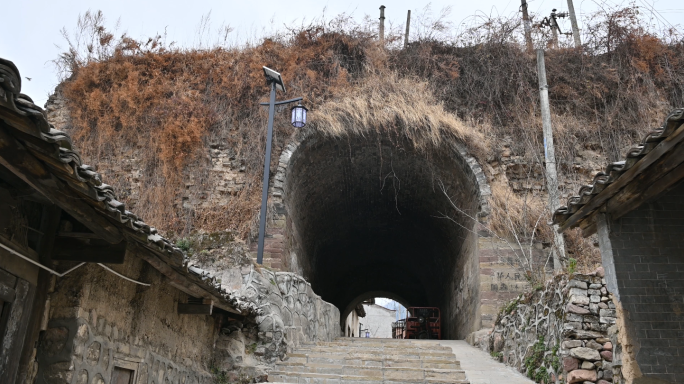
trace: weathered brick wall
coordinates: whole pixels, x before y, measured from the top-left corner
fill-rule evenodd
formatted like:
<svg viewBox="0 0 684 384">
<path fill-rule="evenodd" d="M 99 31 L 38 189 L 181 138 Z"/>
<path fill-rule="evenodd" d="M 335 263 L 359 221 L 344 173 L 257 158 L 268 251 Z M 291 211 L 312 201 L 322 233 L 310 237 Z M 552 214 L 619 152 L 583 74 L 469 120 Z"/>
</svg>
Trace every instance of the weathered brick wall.
<svg viewBox="0 0 684 384">
<path fill-rule="evenodd" d="M 449 320 L 446 324 L 444 336 L 451 339 L 465 339 L 469 333 L 479 330 L 481 326 L 480 306 L 479 263 L 477 256 L 477 235 L 471 232 L 466 234 L 461 250 L 461 255 L 467 255 L 459 258 L 458 262 L 453 270 L 451 283 L 444 295 L 448 302 L 441 306 Z"/>
<path fill-rule="evenodd" d="M 530 285 L 524 276 L 515 253 L 508 244 L 493 237 L 482 234 L 478 237 L 478 248 L 480 275 L 480 301 L 482 328 L 492 328 L 500 307 L 523 293 L 529 291 Z"/>
<path fill-rule="evenodd" d="M 680 185 L 652 203 L 646 204 L 610 224 L 610 238 L 612 245 L 619 294 L 625 315 L 625 322 L 634 347 L 634 354 L 642 374 L 684 384 L 684 183 Z"/>
</svg>

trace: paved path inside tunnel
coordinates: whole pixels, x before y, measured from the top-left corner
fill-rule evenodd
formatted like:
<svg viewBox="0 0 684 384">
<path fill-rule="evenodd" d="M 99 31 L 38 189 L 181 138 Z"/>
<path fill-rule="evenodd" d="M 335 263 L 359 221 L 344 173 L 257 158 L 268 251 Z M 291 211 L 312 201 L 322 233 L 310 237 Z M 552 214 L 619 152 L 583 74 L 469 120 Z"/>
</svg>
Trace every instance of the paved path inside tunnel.
<svg viewBox="0 0 684 384">
<path fill-rule="evenodd" d="M 513 384 L 534 384 L 534 382 L 513 368 L 496 361 L 487 353 L 470 345 L 466 342 L 462 340 L 442 340 L 437 343 L 451 348 L 454 354 L 461 364 L 461 367 L 465 372 L 470 384 L 498 384 L 502 383 Z"/>
</svg>

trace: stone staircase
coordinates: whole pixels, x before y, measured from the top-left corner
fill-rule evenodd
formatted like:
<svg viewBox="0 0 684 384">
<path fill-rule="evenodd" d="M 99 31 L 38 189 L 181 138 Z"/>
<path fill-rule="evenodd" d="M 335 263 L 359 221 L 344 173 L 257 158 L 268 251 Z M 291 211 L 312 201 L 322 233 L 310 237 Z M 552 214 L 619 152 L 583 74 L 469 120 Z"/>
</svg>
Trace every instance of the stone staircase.
<svg viewBox="0 0 684 384">
<path fill-rule="evenodd" d="M 434 341 L 354 338 L 339 338 L 331 342 L 319 342 L 315 344 L 304 345 L 293 353 L 288 354 L 287 360 L 277 363 L 275 369 L 269 373 L 269 382 L 276 383 L 339 384 L 398 384 L 419 383 L 423 384 L 434 383 L 469 383 L 451 348 L 442 346 Z"/>
</svg>

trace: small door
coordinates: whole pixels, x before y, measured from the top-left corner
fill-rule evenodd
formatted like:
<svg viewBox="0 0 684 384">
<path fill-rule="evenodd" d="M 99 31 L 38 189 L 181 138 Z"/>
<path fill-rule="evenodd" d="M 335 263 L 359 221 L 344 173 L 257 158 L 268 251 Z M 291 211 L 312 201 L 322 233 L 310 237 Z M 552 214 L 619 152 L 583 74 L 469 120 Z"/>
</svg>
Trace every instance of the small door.
<svg viewBox="0 0 684 384">
<path fill-rule="evenodd" d="M 134 370 L 127 369 L 115 366 L 113 372 L 112 377 L 111 384 L 133 384 Z"/>
</svg>

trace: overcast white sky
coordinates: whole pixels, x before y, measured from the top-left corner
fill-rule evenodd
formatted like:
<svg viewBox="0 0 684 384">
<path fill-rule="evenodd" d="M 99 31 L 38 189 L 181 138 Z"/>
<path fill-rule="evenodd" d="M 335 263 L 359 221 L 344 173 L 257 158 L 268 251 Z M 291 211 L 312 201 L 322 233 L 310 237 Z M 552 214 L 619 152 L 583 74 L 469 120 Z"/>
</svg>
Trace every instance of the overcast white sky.
<svg viewBox="0 0 684 384">
<path fill-rule="evenodd" d="M 223 24 L 232 26 L 234 39 L 242 39 L 247 36 L 260 36 L 286 23 L 290 25 L 321 16 L 323 12 L 329 17 L 345 12 L 361 20 L 367 14 L 377 19 L 379 6 L 385 4 L 387 23 L 404 24 L 407 10 L 411 9 L 413 14 L 420 13 L 428 3 L 435 13 L 447 6 L 452 6 L 450 20 L 456 25 L 466 21 L 473 15 L 510 15 L 518 12 L 520 0 L 447 1 L 443 0 L 425 1 L 386 0 L 368 1 L 319 1 L 305 0 L 275 1 L 271 0 L 251 1 L 189 1 L 167 0 L 139 1 L 125 0 L 111 1 L 61 0 L 25 0 L 21 1 L 5 1 L 2 6 L 3 30 L 0 40 L 0 57 L 13 61 L 18 67 L 23 77 L 28 77 L 32 80 L 23 79 L 22 92 L 32 97 L 37 104 L 42 106 L 58 81 L 57 73 L 50 61 L 56 58 L 61 50 L 57 47 L 66 45 L 60 34 L 62 27 L 73 30 L 79 15 L 88 10 L 102 10 L 111 27 L 120 19 L 120 31 L 137 38 L 152 36 L 167 31 L 167 41 L 175 41 L 179 46 L 189 47 L 197 45 L 198 27 L 203 16 L 211 12 L 211 27 L 217 29 Z M 652 13 L 651 9 L 659 10 L 658 18 L 663 17 L 661 24 L 684 25 L 684 3 L 680 0 L 635 0 L 635 4 Z M 553 7 L 562 11 L 567 9 L 566 0 L 529 0 L 529 11 L 547 15 Z M 582 17 L 605 5 L 614 6 L 623 0 L 575 0 L 575 7 Z"/>
</svg>

